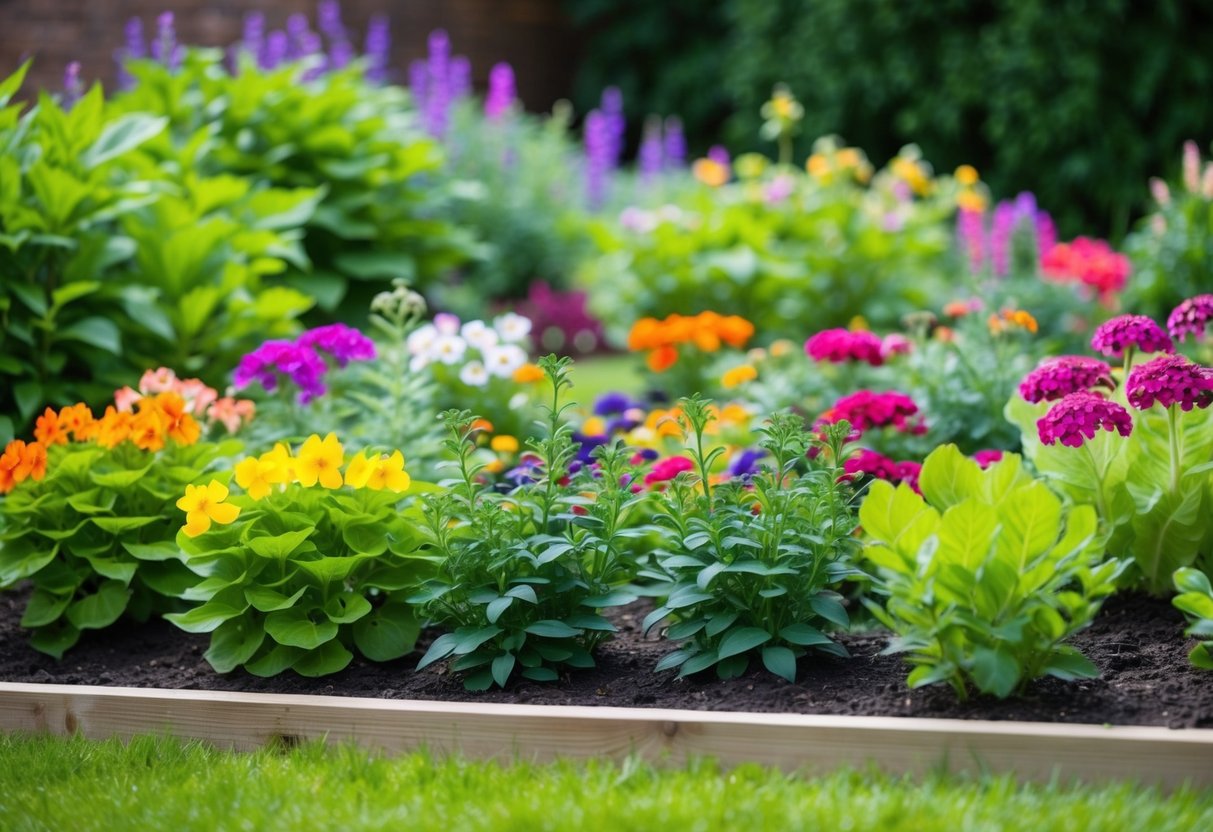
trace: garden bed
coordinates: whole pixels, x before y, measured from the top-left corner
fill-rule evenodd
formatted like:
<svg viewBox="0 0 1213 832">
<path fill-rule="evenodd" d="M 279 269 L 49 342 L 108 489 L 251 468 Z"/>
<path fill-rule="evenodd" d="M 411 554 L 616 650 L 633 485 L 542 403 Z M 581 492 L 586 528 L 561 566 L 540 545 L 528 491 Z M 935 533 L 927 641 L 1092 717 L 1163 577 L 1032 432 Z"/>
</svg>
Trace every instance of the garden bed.
<svg viewBox="0 0 1213 832">
<path fill-rule="evenodd" d="M 1110 599 L 1094 625 L 1073 641 L 1101 669 L 1102 679 L 1074 682 L 1046 679 L 1033 684 L 1026 695 L 1001 701 L 982 696 L 960 703 L 945 685 L 909 691 L 905 684 L 907 669 L 901 657 L 879 655 L 888 640 L 882 633 L 842 636 L 853 658 L 804 660 L 796 685 L 754 669 L 738 680 L 720 681 L 707 674 L 679 681 L 672 672 L 652 673 L 653 665 L 671 646 L 639 631 L 647 606 L 643 601 L 611 613 L 620 633 L 597 652 L 598 667 L 567 674 L 555 685 L 516 680 L 505 690 L 467 692 L 458 678 L 437 665 L 416 673 L 417 653 L 395 662 L 371 663 L 358 658 L 343 672 L 314 680 L 291 674 L 262 679 L 239 670 L 225 675 L 216 674 L 202 657 L 209 637 L 187 634 L 161 620 L 141 625 L 121 623 L 101 633 L 88 633 L 60 663 L 31 649 L 18 626 L 25 593 L 15 593 L 0 599 L 0 681 L 30 683 L 298 694 L 508 704 L 603 706 L 697 710 L 1166 726 L 1170 728 L 1213 728 L 1213 689 L 1207 675 L 1187 664 L 1181 617 L 1168 603 L 1133 594 Z"/>
</svg>

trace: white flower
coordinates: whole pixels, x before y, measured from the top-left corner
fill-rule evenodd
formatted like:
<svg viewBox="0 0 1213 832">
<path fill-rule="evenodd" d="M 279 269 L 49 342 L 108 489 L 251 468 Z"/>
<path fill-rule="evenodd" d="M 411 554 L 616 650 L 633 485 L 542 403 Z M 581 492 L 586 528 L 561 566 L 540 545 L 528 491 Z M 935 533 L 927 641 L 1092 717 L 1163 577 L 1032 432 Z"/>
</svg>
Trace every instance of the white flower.
<svg viewBox="0 0 1213 832">
<path fill-rule="evenodd" d="M 465 384 L 474 387 L 483 387 L 489 382 L 490 376 L 484 365 L 479 361 L 474 360 L 467 363 L 460 371 L 459 378 Z"/>
<path fill-rule="evenodd" d="M 497 331 L 487 325 L 484 321 L 474 320 L 464 324 L 461 331 L 462 337 L 471 345 L 483 353 L 497 345 L 500 339 Z"/>
<path fill-rule="evenodd" d="M 427 356 L 430 352 L 433 345 L 438 335 L 437 329 L 431 324 L 425 324 L 408 335 L 406 342 L 406 346 L 410 354 L 416 356 Z"/>
<path fill-rule="evenodd" d="M 461 338 L 456 335 L 441 335 L 435 341 L 430 352 L 430 358 L 441 362 L 447 365 L 454 365 L 461 361 L 467 349 L 467 343 Z"/>
<path fill-rule="evenodd" d="M 448 313 L 438 313 L 434 318 L 433 322 L 438 332 L 444 335 L 453 335 L 458 334 L 460 327 L 460 319 L 455 315 Z"/>
<path fill-rule="evenodd" d="M 532 323 L 528 318 L 514 313 L 508 313 L 497 318 L 494 323 L 496 330 L 504 341 L 508 343 L 516 343 L 524 340 L 531 331 Z"/>
<path fill-rule="evenodd" d="M 507 344 L 491 349 L 485 353 L 484 358 L 489 371 L 492 375 L 505 378 L 511 378 L 515 372 L 527 362 L 527 354 L 522 348 L 512 344 Z"/>
</svg>

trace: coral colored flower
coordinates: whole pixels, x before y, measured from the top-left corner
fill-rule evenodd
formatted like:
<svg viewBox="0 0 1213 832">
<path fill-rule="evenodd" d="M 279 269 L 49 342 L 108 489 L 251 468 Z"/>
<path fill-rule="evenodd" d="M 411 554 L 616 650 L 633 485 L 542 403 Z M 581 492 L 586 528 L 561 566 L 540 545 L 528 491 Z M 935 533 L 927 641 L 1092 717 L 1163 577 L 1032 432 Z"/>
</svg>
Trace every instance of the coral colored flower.
<svg viewBox="0 0 1213 832">
<path fill-rule="evenodd" d="M 245 424 L 252 421 L 255 415 L 255 403 L 248 399 L 237 399 L 229 396 L 218 399 L 207 408 L 206 417 L 210 422 L 222 424 L 229 434 L 234 434 Z"/>
<path fill-rule="evenodd" d="M 650 370 L 656 373 L 660 373 L 666 371 L 676 363 L 678 358 L 678 352 L 676 348 L 670 345 L 663 345 L 649 353 L 646 359 L 646 364 Z"/>
<path fill-rule="evenodd" d="M 957 318 L 963 317 L 973 312 L 980 311 L 983 307 L 982 300 L 974 298 L 969 300 L 957 300 L 951 301 L 944 305 L 942 312 L 945 316 Z"/>
<path fill-rule="evenodd" d="M 501 453 L 516 453 L 519 449 L 519 442 L 517 438 L 513 436 L 503 434 L 493 437 L 490 442 L 490 447 L 494 452 Z"/>
<path fill-rule="evenodd" d="M 1091 389 L 1098 386 L 1115 387 L 1110 368 L 1104 361 L 1083 356 L 1064 356 L 1045 360 L 1025 377 L 1019 386 L 1020 395 L 1028 402 L 1055 401 L 1070 393 Z"/>
<path fill-rule="evenodd" d="M 237 484 L 241 486 L 252 499 L 259 500 L 268 495 L 272 489 L 273 483 L 269 477 L 273 472 L 274 468 L 273 463 L 267 463 L 256 457 L 249 457 L 240 461 L 235 467 L 234 473 Z"/>
<path fill-rule="evenodd" d="M 746 364 L 726 371 L 722 376 L 721 381 L 722 386 L 727 389 L 731 389 L 754 380 L 758 377 L 758 371 L 751 365 Z"/>
<path fill-rule="evenodd" d="M 1080 237 L 1069 243 L 1057 243 L 1048 248 L 1042 244 L 1041 268 L 1047 279 L 1062 282 L 1077 282 L 1097 292 L 1101 298 L 1106 300 L 1124 288 L 1131 270 L 1128 258 L 1114 251 L 1105 241 Z"/>
<path fill-rule="evenodd" d="M 1195 408 L 1207 408 L 1213 400 L 1213 370 L 1191 361 L 1184 356 L 1164 355 L 1131 368 L 1125 385 L 1126 397 L 1133 407 L 1144 410 L 1153 406 L 1156 402 L 1165 408 L 1178 404 L 1183 411 L 1189 411 Z"/>
<path fill-rule="evenodd" d="M 651 471 L 645 476 L 644 481 L 646 485 L 672 480 L 681 473 L 692 471 L 694 467 L 693 461 L 687 457 L 679 456 L 670 456 L 655 463 Z"/>
<path fill-rule="evenodd" d="M 1023 310 L 1003 310 L 1000 314 L 989 316 L 988 325 L 991 333 L 995 334 L 1014 329 L 1018 329 L 1035 334 L 1038 330 L 1038 322 L 1031 314 Z"/>
<path fill-rule="evenodd" d="M 532 383 L 540 381 L 546 377 L 544 372 L 536 365 L 531 363 L 527 363 L 516 369 L 513 375 L 513 380 L 518 383 Z"/>
<path fill-rule="evenodd" d="M 18 438 L 9 442 L 0 458 L 0 493 L 7 493 L 16 485 L 31 477 L 38 482 L 44 478 L 46 470 L 46 451 L 44 446 L 37 442 L 29 444 Z"/>
<path fill-rule="evenodd" d="M 341 487 L 343 481 L 340 469 L 344 464 L 344 449 L 334 433 L 329 433 L 322 441 L 319 436 L 314 434 L 305 441 L 295 458 L 294 473 L 299 483 L 306 487 L 312 487 L 319 482 L 322 487 L 333 489 Z"/>
<path fill-rule="evenodd" d="M 728 164 L 709 158 L 696 159 L 692 166 L 692 174 L 699 181 L 712 187 L 719 187 L 727 183 L 731 177 L 731 173 Z"/>
<path fill-rule="evenodd" d="M 909 396 L 896 392 L 875 392 L 868 390 L 861 390 L 841 398 L 819 418 L 818 423 L 831 424 L 846 420 L 859 433 L 876 428 L 893 427 L 899 431 L 920 434 L 926 430 L 920 419 L 911 418 L 919 415 L 919 409 Z"/>
<path fill-rule="evenodd" d="M 836 328 L 816 333 L 806 341 L 805 352 L 816 361 L 828 361 L 832 363 L 844 363 L 848 361 L 862 361 L 874 366 L 880 366 L 885 362 L 881 339 L 873 333 L 862 330 L 858 331 Z"/>
<path fill-rule="evenodd" d="M 1099 430 L 1115 431 L 1122 436 L 1129 436 L 1133 427 L 1132 419 L 1126 409 L 1096 393 L 1081 391 L 1067 395 L 1057 402 L 1037 423 L 1039 439 L 1043 444 L 1052 445 L 1059 442 L 1068 447 L 1080 447 L 1086 439 L 1092 439 Z"/>
<path fill-rule="evenodd" d="M 1121 358 L 1126 350 L 1131 349 L 1145 353 L 1161 352 L 1166 353 L 1174 353 L 1174 347 L 1170 337 L 1156 322 L 1147 316 L 1137 315 L 1121 315 L 1110 320 L 1099 326 L 1092 335 L 1091 348 L 1108 357 Z"/>
<path fill-rule="evenodd" d="M 983 470 L 998 462 L 1003 458 L 1004 454 L 1003 450 L 993 449 L 988 449 L 975 452 L 972 457 L 979 465 Z"/>
<path fill-rule="evenodd" d="M 36 439 L 45 446 L 49 447 L 56 444 L 67 444 L 69 439 L 67 431 L 60 422 L 58 413 L 49 407 L 37 418 L 34 434 Z"/>
<path fill-rule="evenodd" d="M 1174 309 L 1168 317 L 1167 328 L 1171 337 L 1183 342 L 1190 333 L 1198 339 L 1202 338 L 1208 324 L 1213 318 L 1213 294 L 1202 294 L 1185 300 Z"/>
<path fill-rule="evenodd" d="M 176 502 L 177 507 L 186 512 L 186 523 L 183 530 L 188 537 L 196 537 L 206 532 L 211 527 L 212 521 L 224 525 L 234 522 L 240 513 L 239 507 L 224 503 L 229 493 L 228 488 L 216 480 L 211 480 L 207 486 L 188 485 L 184 496 Z"/>
<path fill-rule="evenodd" d="M 133 412 L 134 405 L 144 394 L 128 386 L 124 386 L 115 392 L 114 398 L 115 404 L 119 412 Z"/>
</svg>

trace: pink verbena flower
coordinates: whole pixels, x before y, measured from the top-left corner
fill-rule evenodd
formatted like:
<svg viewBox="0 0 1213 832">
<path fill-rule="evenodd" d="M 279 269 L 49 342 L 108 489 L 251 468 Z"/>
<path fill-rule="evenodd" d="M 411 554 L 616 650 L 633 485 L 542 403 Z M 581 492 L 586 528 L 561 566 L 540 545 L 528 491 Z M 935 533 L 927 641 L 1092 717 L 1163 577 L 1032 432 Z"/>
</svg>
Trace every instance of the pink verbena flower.
<svg viewBox="0 0 1213 832">
<path fill-rule="evenodd" d="M 1046 279 L 1061 282 L 1077 282 L 1095 291 L 1104 301 L 1124 288 L 1131 271 L 1131 266 L 1127 257 L 1114 251 L 1106 241 L 1080 237 L 1069 243 L 1057 243 L 1050 246 L 1041 245 L 1041 267 Z"/>
<path fill-rule="evenodd" d="M 976 461 L 983 470 L 1002 460 L 1004 453 L 1002 450 L 994 449 L 986 449 L 975 452 L 972 456 L 973 460 Z"/>
<path fill-rule="evenodd" d="M 1121 358 L 1126 350 L 1131 348 L 1144 353 L 1164 352 L 1173 353 L 1174 347 L 1170 337 L 1156 322 L 1147 316 L 1137 315 L 1122 315 L 1105 322 L 1096 329 L 1091 340 L 1091 345 L 1094 350 L 1106 356 Z"/>
<path fill-rule="evenodd" d="M 818 424 L 833 424 L 844 420 L 849 422 L 855 430 L 861 433 L 874 428 L 893 427 L 899 431 L 920 434 L 926 431 L 917 406 L 909 396 L 896 392 L 875 392 L 868 390 L 861 390 L 841 398 L 819 418 Z"/>
<path fill-rule="evenodd" d="M 1190 411 L 1194 407 L 1207 408 L 1213 400 L 1213 370 L 1191 361 L 1184 356 L 1165 355 L 1134 367 L 1129 373 L 1125 388 L 1128 401 L 1133 407 L 1144 410 L 1153 406 L 1156 402 L 1165 408 L 1178 404 L 1183 411 Z"/>
<path fill-rule="evenodd" d="M 844 363 L 848 361 L 864 361 L 873 366 L 881 366 L 884 361 L 881 339 L 873 333 L 865 331 L 854 331 L 838 328 L 818 332 L 807 340 L 805 346 L 806 353 L 816 361 L 828 361 L 832 363 Z"/>
<path fill-rule="evenodd" d="M 650 472 L 644 476 L 645 485 L 651 485 L 672 480 L 681 473 L 693 470 L 694 464 L 691 459 L 681 456 L 671 456 L 656 462 Z"/>
<path fill-rule="evenodd" d="M 1052 445 L 1058 442 L 1069 447 L 1080 447 L 1085 439 L 1092 439 L 1098 430 L 1116 431 L 1122 436 L 1128 436 L 1132 431 L 1132 419 L 1127 410 L 1118 404 L 1110 401 L 1099 394 L 1087 391 L 1079 391 L 1063 397 L 1037 422 L 1038 434 L 1042 444 Z"/>
<path fill-rule="evenodd" d="M 1170 313 L 1167 322 L 1167 328 L 1171 336 L 1177 340 L 1184 341 L 1189 334 L 1193 335 L 1198 339 L 1204 336 L 1207 324 L 1213 319 L 1213 294 L 1202 294 L 1185 300 Z"/>
<path fill-rule="evenodd" d="M 1111 368 L 1103 361 L 1083 356 L 1063 356 L 1044 361 L 1024 378 L 1019 386 L 1020 395 L 1028 402 L 1055 401 L 1071 393 L 1103 385 L 1111 389 L 1115 387 L 1111 374 Z"/>
<path fill-rule="evenodd" d="M 919 491 L 918 481 L 922 464 L 914 460 L 896 461 L 875 451 L 865 448 L 848 458 L 843 465 L 843 474 L 839 477 L 839 481 L 850 481 L 861 475 L 887 481 L 895 485 L 904 482 L 917 492 Z"/>
<path fill-rule="evenodd" d="M 303 333 L 296 339 L 296 343 L 331 355 L 342 368 L 352 361 L 373 360 L 376 356 L 376 349 L 373 341 L 358 330 L 342 323 L 334 323 L 329 325 L 314 328 Z"/>
</svg>

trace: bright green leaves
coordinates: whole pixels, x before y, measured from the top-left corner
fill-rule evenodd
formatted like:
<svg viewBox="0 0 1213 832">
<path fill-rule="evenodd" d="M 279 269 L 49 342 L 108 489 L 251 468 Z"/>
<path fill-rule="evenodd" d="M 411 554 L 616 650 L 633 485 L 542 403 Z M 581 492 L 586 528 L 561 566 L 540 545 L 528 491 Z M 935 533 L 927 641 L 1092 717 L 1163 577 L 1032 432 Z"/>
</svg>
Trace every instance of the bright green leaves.
<svg viewBox="0 0 1213 832">
<path fill-rule="evenodd" d="M 1019 458 L 1009 455 L 983 472 L 951 446 L 943 446 L 924 462 L 921 479 L 925 500 L 906 487 L 875 482 L 859 513 L 865 532 L 865 555 L 877 574 L 877 591 L 888 597 L 883 608 L 869 601 L 871 612 L 898 635 L 891 649 L 906 651 L 913 669 L 907 682 L 913 687 L 947 681 L 962 698 L 970 688 L 1004 698 L 1044 674 L 1070 680 L 1098 675 L 1093 665 L 1063 641 L 1092 620 L 1104 598 L 1113 592 L 1122 563 L 1101 561 L 1094 512 L 1087 506 L 1066 507 L 1047 486 L 1023 474 Z M 942 514 L 927 514 L 946 504 Z"/>
<path fill-rule="evenodd" d="M 1199 640 L 1189 654 L 1189 658 L 1194 666 L 1207 670 L 1213 670 L 1213 589 L 1207 574 L 1193 568 L 1184 568 L 1176 571 L 1173 577 L 1175 589 L 1180 593 L 1173 600 L 1174 606 L 1186 615 L 1189 625 L 1184 634 Z"/>
</svg>

